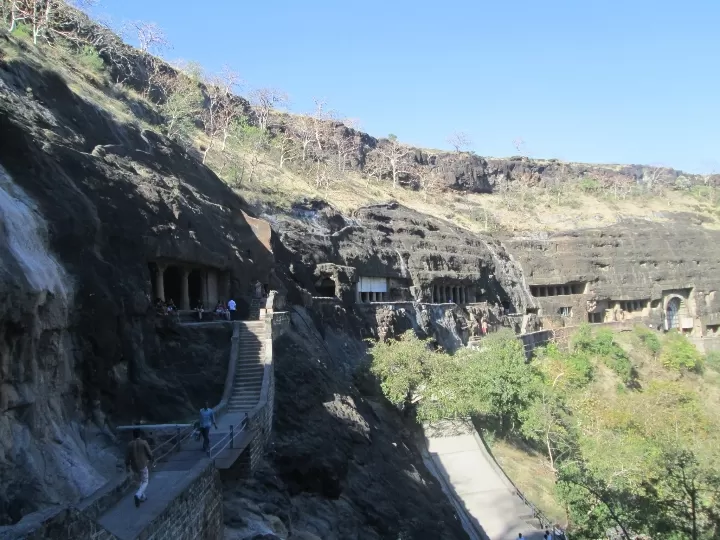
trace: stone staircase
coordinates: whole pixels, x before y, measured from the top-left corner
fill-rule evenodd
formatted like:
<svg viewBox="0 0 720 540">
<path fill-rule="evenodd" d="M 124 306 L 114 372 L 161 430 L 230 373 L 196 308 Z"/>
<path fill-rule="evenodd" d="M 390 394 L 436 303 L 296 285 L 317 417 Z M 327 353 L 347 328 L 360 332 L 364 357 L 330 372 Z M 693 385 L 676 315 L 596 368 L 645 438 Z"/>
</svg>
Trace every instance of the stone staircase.
<svg viewBox="0 0 720 540">
<path fill-rule="evenodd" d="M 266 299 L 264 298 L 258 298 L 252 297 L 249 301 L 249 307 L 248 320 L 255 321 L 260 319 L 260 311 L 264 306 Z"/>
<path fill-rule="evenodd" d="M 248 412 L 256 406 L 260 398 L 264 371 L 264 365 L 266 330 L 265 321 L 246 321 L 241 323 L 242 327 L 240 331 L 239 340 L 238 357 L 236 361 L 235 379 L 233 383 L 233 390 L 228 405 L 228 412 Z"/>
</svg>

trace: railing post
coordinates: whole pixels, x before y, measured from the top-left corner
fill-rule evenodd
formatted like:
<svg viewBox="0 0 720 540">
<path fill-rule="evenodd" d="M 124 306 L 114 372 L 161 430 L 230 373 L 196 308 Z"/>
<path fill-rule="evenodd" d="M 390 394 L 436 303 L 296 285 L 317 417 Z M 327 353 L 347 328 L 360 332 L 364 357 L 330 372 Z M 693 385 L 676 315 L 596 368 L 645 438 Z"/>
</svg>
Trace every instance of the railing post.
<svg viewBox="0 0 720 540">
<path fill-rule="evenodd" d="M 178 453 L 181 449 L 180 429 L 180 428 L 176 428 L 176 438 Z"/>
<path fill-rule="evenodd" d="M 234 447 L 234 429 L 232 425 L 230 425 L 230 438 L 231 436 L 230 444 L 230 448 L 233 449 Z"/>
</svg>

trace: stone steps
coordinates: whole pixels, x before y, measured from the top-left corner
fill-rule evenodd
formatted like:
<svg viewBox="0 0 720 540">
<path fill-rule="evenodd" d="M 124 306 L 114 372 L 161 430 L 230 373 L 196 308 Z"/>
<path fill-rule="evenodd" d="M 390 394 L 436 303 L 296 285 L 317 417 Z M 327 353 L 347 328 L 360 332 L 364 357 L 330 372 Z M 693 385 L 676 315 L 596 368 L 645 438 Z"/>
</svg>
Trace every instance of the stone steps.
<svg viewBox="0 0 720 540">
<path fill-rule="evenodd" d="M 260 398 L 263 383 L 266 330 L 266 322 L 260 320 L 254 321 L 244 321 L 240 330 L 238 348 L 238 356 L 236 360 L 236 372 L 233 384 L 233 390 L 228 405 L 228 410 L 232 412 L 239 412 L 248 411 L 256 406 Z M 257 316 L 259 317 L 260 304 L 257 303 Z"/>
</svg>

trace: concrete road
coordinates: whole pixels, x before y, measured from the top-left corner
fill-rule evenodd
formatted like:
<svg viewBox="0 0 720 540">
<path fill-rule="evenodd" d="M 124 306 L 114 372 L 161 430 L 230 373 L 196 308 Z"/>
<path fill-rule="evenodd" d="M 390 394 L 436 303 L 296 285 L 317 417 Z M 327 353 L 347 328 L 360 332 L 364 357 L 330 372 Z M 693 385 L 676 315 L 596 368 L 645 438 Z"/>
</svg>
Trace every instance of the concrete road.
<svg viewBox="0 0 720 540">
<path fill-rule="evenodd" d="M 443 474 L 470 516 L 476 520 L 490 540 L 510 540 L 518 538 L 518 534 L 522 533 L 527 540 L 542 540 L 544 531 L 538 529 L 538 523 L 533 524 L 532 510 L 514 493 L 505 477 L 496 468 L 491 461 L 492 459 L 478 443 L 472 434 L 446 437 L 428 438 L 428 450 L 439 472 Z"/>
</svg>

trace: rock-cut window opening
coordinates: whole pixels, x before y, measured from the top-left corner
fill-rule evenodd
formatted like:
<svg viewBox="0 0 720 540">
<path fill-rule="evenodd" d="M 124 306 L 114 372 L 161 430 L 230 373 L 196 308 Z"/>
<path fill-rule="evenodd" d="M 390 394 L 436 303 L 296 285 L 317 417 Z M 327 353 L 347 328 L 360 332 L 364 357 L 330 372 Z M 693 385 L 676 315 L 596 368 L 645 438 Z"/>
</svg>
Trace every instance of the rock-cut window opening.
<svg viewBox="0 0 720 540">
<path fill-rule="evenodd" d="M 477 302 L 476 297 L 471 288 L 463 286 L 441 285 L 433 285 L 430 292 L 431 294 L 430 302 L 434 304 L 453 303 L 460 305 Z"/>
<path fill-rule="evenodd" d="M 389 300 L 388 283 L 388 279 L 384 277 L 371 277 L 361 276 L 356 286 L 356 302 L 360 303 L 381 302 L 385 302 Z"/>
<path fill-rule="evenodd" d="M 562 296 L 584 294 L 586 287 L 586 283 L 571 283 L 556 285 L 531 285 L 530 289 L 532 297 L 543 297 Z"/>
<path fill-rule="evenodd" d="M 631 313 L 636 312 L 642 311 L 648 303 L 648 300 L 632 300 L 628 301 L 623 301 L 619 302 L 620 307 L 623 311 Z"/>
<path fill-rule="evenodd" d="M 336 296 L 336 286 L 335 282 L 332 278 L 328 277 L 324 277 L 316 283 L 316 288 L 317 296 L 322 297 L 332 297 Z"/>
</svg>

